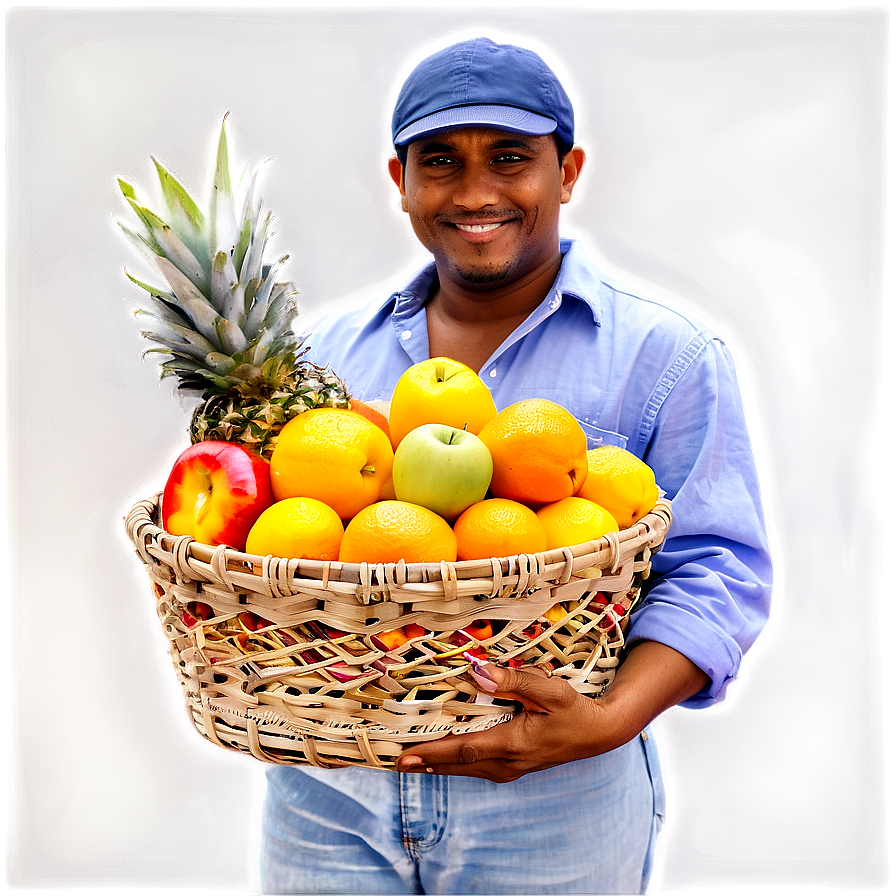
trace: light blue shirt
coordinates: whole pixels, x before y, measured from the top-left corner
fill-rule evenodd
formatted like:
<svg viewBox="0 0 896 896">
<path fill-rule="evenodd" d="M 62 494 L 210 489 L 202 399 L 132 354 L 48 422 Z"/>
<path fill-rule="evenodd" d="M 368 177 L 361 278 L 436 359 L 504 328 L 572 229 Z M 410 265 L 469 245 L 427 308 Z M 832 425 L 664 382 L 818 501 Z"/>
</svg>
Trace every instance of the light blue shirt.
<svg viewBox="0 0 896 896">
<path fill-rule="evenodd" d="M 618 443 L 648 463 L 673 506 L 674 522 L 662 551 L 653 558 L 653 572 L 631 621 L 627 641 L 654 640 L 675 648 L 707 673 L 711 684 L 682 705 L 700 707 L 722 699 L 748 647 L 753 643 L 768 618 L 772 573 L 757 476 L 732 359 L 724 343 L 698 323 L 669 308 L 605 282 L 575 241 L 561 240 L 563 262 L 556 281 L 539 307 L 503 342 L 479 372 L 500 409 L 525 398 L 542 397 L 562 405 L 579 419 L 591 444 Z M 430 264 L 390 298 L 325 316 L 316 322 L 308 339 L 310 360 L 331 366 L 360 400 L 389 399 L 399 377 L 408 367 L 429 357 L 425 303 L 436 282 L 435 264 Z"/>
</svg>

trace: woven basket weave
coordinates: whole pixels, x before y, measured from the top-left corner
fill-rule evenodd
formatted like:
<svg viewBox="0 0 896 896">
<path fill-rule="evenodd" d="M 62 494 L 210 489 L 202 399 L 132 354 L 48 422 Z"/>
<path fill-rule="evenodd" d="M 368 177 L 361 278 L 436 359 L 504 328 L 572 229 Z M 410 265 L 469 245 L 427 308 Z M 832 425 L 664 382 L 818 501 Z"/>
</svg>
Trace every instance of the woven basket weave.
<svg viewBox="0 0 896 896">
<path fill-rule="evenodd" d="M 512 717 L 516 704 L 482 695 L 469 672 L 474 656 L 513 666 L 539 665 L 586 695 L 601 696 L 614 677 L 630 612 L 671 523 L 671 506 L 663 499 L 637 525 L 594 542 L 539 554 L 452 563 L 370 565 L 260 557 L 171 535 L 161 528 L 158 496 L 135 505 L 126 516 L 127 531 L 151 579 L 159 615 L 192 720 L 201 734 L 214 743 L 272 763 L 390 768 L 405 746 L 455 733 L 486 729 Z M 376 635 L 412 622 L 426 633 L 388 651 Z M 493 634 L 480 640 L 461 631 L 476 620 L 490 620 Z M 197 618 L 196 602 L 212 611 L 211 618 Z"/>
</svg>

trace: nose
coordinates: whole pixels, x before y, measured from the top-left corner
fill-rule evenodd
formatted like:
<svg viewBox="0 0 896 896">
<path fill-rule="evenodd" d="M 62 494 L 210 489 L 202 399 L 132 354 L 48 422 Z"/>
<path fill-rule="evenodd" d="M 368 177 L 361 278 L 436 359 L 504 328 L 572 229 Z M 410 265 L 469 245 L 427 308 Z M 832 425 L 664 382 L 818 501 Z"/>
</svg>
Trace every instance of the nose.
<svg viewBox="0 0 896 896">
<path fill-rule="evenodd" d="M 500 197 L 500 193 L 494 172 L 490 170 L 487 164 L 468 164 L 464 165 L 459 177 L 455 179 L 453 199 L 455 206 L 467 210 L 476 210 L 497 205 Z"/>
</svg>

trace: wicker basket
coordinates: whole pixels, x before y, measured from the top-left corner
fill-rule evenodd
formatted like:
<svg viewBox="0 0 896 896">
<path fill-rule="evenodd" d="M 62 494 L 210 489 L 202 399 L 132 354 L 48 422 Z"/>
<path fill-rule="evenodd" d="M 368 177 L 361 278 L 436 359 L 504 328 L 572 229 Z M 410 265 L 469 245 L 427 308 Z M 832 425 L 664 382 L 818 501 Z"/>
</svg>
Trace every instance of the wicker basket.
<svg viewBox="0 0 896 896">
<path fill-rule="evenodd" d="M 193 722 L 201 734 L 214 743 L 272 763 L 389 768 L 405 746 L 455 733 L 486 729 L 512 717 L 517 705 L 481 694 L 470 673 L 471 663 L 483 657 L 508 666 L 537 665 L 568 680 L 581 693 L 599 697 L 611 683 L 623 645 L 628 617 L 671 522 L 671 506 L 663 499 L 637 525 L 594 542 L 533 555 L 439 564 L 349 564 L 255 556 L 169 534 L 160 527 L 160 497 L 137 503 L 126 517 L 127 531 L 151 579 L 160 618 Z M 377 635 L 413 622 L 426 632 L 390 650 Z M 463 631 L 477 620 L 490 620 L 491 632 L 476 637 Z"/>
</svg>

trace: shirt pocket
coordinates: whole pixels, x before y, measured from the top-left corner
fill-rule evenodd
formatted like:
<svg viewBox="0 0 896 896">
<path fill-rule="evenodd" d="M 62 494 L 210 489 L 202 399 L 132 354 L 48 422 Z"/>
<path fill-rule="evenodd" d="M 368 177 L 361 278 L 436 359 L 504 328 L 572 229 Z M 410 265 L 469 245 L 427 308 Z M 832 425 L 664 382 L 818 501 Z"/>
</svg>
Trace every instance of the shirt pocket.
<svg viewBox="0 0 896 896">
<path fill-rule="evenodd" d="M 577 417 L 577 420 L 585 433 L 587 442 L 587 446 L 588 450 L 605 445 L 613 445 L 624 449 L 627 447 L 628 437 L 616 432 L 600 428 Z"/>
</svg>

